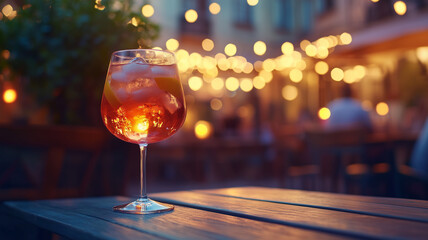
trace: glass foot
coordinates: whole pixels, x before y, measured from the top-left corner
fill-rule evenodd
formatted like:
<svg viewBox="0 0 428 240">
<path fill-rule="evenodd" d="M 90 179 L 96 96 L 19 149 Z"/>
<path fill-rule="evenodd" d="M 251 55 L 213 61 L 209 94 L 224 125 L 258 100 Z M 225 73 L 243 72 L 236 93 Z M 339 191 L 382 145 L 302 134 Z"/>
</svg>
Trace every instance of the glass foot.
<svg viewBox="0 0 428 240">
<path fill-rule="evenodd" d="M 154 201 L 148 198 L 144 199 L 139 199 L 130 203 L 120 205 L 113 207 L 113 210 L 116 211 L 125 213 L 136 214 L 148 214 L 164 212 L 173 210 L 175 206 L 169 204 L 161 203 Z"/>
</svg>

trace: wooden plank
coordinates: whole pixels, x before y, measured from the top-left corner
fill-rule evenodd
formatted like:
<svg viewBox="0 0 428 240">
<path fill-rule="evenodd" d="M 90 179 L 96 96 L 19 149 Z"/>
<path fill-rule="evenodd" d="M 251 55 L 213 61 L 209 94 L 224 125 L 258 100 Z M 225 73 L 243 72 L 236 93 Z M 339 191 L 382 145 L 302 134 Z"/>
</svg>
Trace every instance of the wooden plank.
<svg viewBox="0 0 428 240">
<path fill-rule="evenodd" d="M 4 204 L 8 209 L 10 214 L 20 218 L 43 229 L 45 229 L 71 239 L 93 240 L 104 239 L 163 239 L 158 237 L 142 232 L 131 229 L 102 220 L 71 211 L 65 211 L 57 207 L 52 207 L 37 201 L 31 202 L 21 201 L 23 202 L 5 202 Z"/>
<path fill-rule="evenodd" d="M 357 201 L 360 199 L 373 199 L 373 197 L 348 196 L 346 197 L 336 194 L 312 193 L 313 192 L 291 190 L 272 188 L 250 187 L 240 187 L 238 188 L 231 188 L 208 190 L 199 190 L 198 192 L 209 194 L 215 194 L 225 196 L 241 198 L 253 200 L 267 201 L 288 204 L 312 207 L 341 211 L 377 216 L 387 217 L 428 223 L 428 209 L 394 205 L 379 203 L 386 199 L 375 199 L 379 202 L 371 202 Z"/>
<path fill-rule="evenodd" d="M 211 195 L 195 192 L 173 192 L 171 193 L 161 193 L 152 195 L 153 198 L 166 202 L 178 205 L 187 206 L 230 215 L 293 226 L 346 235 L 361 238 L 391 238 L 424 239 L 428 234 L 428 224 L 419 222 L 380 217 L 323 209 L 260 201 L 233 198 L 221 196 Z"/>
<path fill-rule="evenodd" d="M 131 200 L 126 198 L 91 198 L 87 199 L 55 200 L 28 202 L 9 202 L 7 205 L 17 211 L 24 211 L 26 215 L 31 215 L 23 217 L 31 222 L 35 221 L 31 216 L 35 212 L 34 207 L 43 213 L 36 212 L 43 215 L 40 219 L 45 222 L 49 219 L 58 225 L 47 229 L 53 230 L 62 229 L 65 224 L 63 218 L 56 220 L 51 220 L 57 218 L 57 214 L 68 216 L 70 214 L 71 221 L 75 221 L 77 219 L 81 219 L 88 223 L 97 224 L 100 222 L 112 231 L 123 228 L 131 233 L 125 233 L 127 238 L 137 239 L 135 233 L 142 234 L 146 234 L 151 237 L 157 237 L 167 239 L 273 239 L 277 238 L 298 239 L 343 239 L 347 237 L 293 227 L 259 221 L 190 208 L 178 206 L 172 212 L 150 215 L 136 215 L 113 212 L 111 207 Z M 79 228 L 91 228 L 91 226 L 80 226 L 74 222 L 70 222 L 67 226 L 73 226 L 77 232 Z M 107 239 L 126 239 L 117 234 L 115 236 L 103 235 Z M 95 227 L 96 231 L 100 231 L 100 227 Z M 46 224 L 42 227 L 47 227 Z"/>
</svg>

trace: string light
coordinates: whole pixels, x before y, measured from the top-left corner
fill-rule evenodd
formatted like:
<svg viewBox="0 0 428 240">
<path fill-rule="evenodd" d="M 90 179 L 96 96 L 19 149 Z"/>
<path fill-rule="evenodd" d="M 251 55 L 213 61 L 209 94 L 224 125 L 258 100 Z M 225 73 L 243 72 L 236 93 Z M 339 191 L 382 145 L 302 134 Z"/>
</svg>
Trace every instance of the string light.
<svg viewBox="0 0 428 240">
<path fill-rule="evenodd" d="M 225 54 L 229 56 L 234 56 L 236 54 L 237 50 L 236 45 L 235 45 L 231 43 L 230 43 L 226 45 L 224 49 Z"/>
<path fill-rule="evenodd" d="M 243 78 L 242 80 L 241 78 L 240 86 L 241 90 L 245 92 L 250 92 L 253 88 L 253 84 L 252 79 L 248 78 Z"/>
<path fill-rule="evenodd" d="M 3 95 L 3 99 L 5 103 L 11 103 L 15 102 L 17 98 L 17 94 L 15 90 L 13 89 L 8 89 L 4 91 Z"/>
<path fill-rule="evenodd" d="M 260 0 L 247 0 L 248 5 L 253 6 L 257 5 L 259 1 Z"/>
<path fill-rule="evenodd" d="M 198 18 L 198 14 L 194 9 L 190 9 L 185 12 L 185 17 L 186 21 L 190 23 L 194 23 Z"/>
<path fill-rule="evenodd" d="M 338 68 L 333 68 L 331 72 L 331 78 L 335 81 L 341 81 L 344 77 L 344 73 L 342 69 Z"/>
<path fill-rule="evenodd" d="M 381 115 L 379 116 L 384 116 L 388 114 L 389 110 L 389 109 L 388 105 L 384 102 L 379 102 L 376 106 L 376 110 L 377 114 Z"/>
<path fill-rule="evenodd" d="M 394 6 L 394 8 L 395 12 L 399 15 L 404 15 L 407 11 L 407 6 L 405 2 L 401 1 L 396 1 L 393 6 Z"/>
<path fill-rule="evenodd" d="M 298 95 L 298 90 L 295 86 L 289 85 L 287 85 L 282 88 L 282 95 L 284 99 L 288 101 L 292 101 L 296 99 Z"/>
<path fill-rule="evenodd" d="M 298 69 L 292 69 L 290 72 L 289 76 L 291 81 L 295 82 L 296 83 L 301 82 L 303 77 L 303 76 L 302 72 Z"/>
<path fill-rule="evenodd" d="M 330 118 L 331 114 L 330 110 L 326 107 L 321 108 L 318 112 L 318 115 L 321 120 L 326 120 Z"/>
<path fill-rule="evenodd" d="M 254 44 L 253 49 L 255 54 L 261 56 L 265 54 L 266 50 L 266 44 L 262 41 L 258 41 Z"/>
<path fill-rule="evenodd" d="M 214 42 L 210 39 L 206 38 L 208 39 L 204 39 L 202 42 L 202 48 L 206 51 L 212 51 L 214 47 Z"/>
<path fill-rule="evenodd" d="M 202 79 L 200 77 L 194 76 L 190 78 L 189 77 L 188 84 L 191 90 L 196 91 L 197 91 L 202 88 L 203 83 Z"/>
<path fill-rule="evenodd" d="M 320 75 L 324 75 L 328 72 L 329 68 L 329 67 L 327 63 L 323 61 L 320 61 L 315 64 L 315 69 L 316 73 L 318 73 Z"/>
<path fill-rule="evenodd" d="M 232 92 L 237 90 L 239 87 L 240 86 L 239 81 L 237 78 L 233 77 L 230 77 L 226 79 L 225 85 L 227 90 L 232 91 Z"/>
<path fill-rule="evenodd" d="M 178 40 L 171 38 L 172 39 L 168 39 L 166 42 L 166 48 L 171 51 L 174 51 L 178 49 L 179 45 L 179 44 Z"/>
<path fill-rule="evenodd" d="M 224 86 L 224 80 L 221 78 L 216 78 L 212 80 L 211 83 L 211 87 L 215 90 L 221 90 Z"/>
<path fill-rule="evenodd" d="M 284 42 L 281 46 L 281 50 L 284 55 L 289 55 L 293 53 L 294 49 L 294 47 L 292 43 L 288 42 Z"/>
<path fill-rule="evenodd" d="M 347 45 L 351 43 L 352 41 L 352 37 L 349 33 L 345 32 L 340 35 L 340 39 L 342 44 Z"/>
<path fill-rule="evenodd" d="M 210 101 L 210 105 L 211 109 L 215 110 L 216 111 L 221 110 L 221 109 L 223 106 L 223 104 L 221 100 L 216 98 L 215 98 Z"/>
<path fill-rule="evenodd" d="M 154 14 L 154 9 L 152 5 L 148 4 L 144 5 L 142 8 L 142 12 L 143 16 L 145 16 L 147 18 L 152 17 Z"/>
<path fill-rule="evenodd" d="M 212 13 L 210 14 L 217 15 L 221 10 L 221 8 L 219 4 L 215 2 L 211 3 L 209 6 L 209 11 Z"/>
<path fill-rule="evenodd" d="M 198 139 L 207 139 L 211 134 L 213 130 L 212 124 L 206 121 L 200 120 L 195 125 L 194 131 L 195 135 Z"/>
</svg>

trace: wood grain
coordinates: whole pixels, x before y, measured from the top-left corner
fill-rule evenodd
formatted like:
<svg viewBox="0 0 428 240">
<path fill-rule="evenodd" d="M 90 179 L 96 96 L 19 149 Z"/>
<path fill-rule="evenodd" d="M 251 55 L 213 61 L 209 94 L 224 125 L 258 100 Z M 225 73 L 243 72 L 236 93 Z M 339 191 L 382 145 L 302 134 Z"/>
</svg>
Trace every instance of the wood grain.
<svg viewBox="0 0 428 240">
<path fill-rule="evenodd" d="M 197 192 L 211 194 L 255 200 L 274 202 L 326 209 L 370 215 L 408 220 L 428 223 L 428 208 L 411 207 L 387 204 L 383 203 L 392 200 L 388 198 L 381 198 L 354 196 L 335 194 L 330 194 L 315 192 L 269 188 L 253 187 L 242 187 L 240 188 L 233 188 L 209 190 L 201 190 Z M 421 206 L 426 202 L 420 201 Z M 371 201 L 364 201 L 366 200 L 373 200 Z"/>
<path fill-rule="evenodd" d="M 196 192 L 174 192 L 170 193 L 161 193 L 152 195 L 153 198 L 170 203 L 185 206 L 246 218 L 292 226 L 328 232 L 361 238 L 391 238 L 424 239 L 428 234 L 428 224 L 424 223 L 397 219 L 380 217 L 316 208 L 269 202 L 234 198 L 207 194 Z"/>
<path fill-rule="evenodd" d="M 10 202 L 5 204 L 25 219 L 42 227 L 74 239 L 141 239 L 142 235 L 146 238 L 175 239 L 274 239 L 278 238 L 297 239 L 342 239 L 346 237 L 326 233 L 277 224 L 265 222 L 186 207 L 176 206 L 175 211 L 153 215 L 139 215 L 125 214 L 112 211 L 112 206 L 127 202 L 132 199 L 121 198 L 98 198 L 25 202 Z M 37 221 L 31 216 L 38 215 Z M 100 235 L 95 234 L 99 231 Z"/>
</svg>

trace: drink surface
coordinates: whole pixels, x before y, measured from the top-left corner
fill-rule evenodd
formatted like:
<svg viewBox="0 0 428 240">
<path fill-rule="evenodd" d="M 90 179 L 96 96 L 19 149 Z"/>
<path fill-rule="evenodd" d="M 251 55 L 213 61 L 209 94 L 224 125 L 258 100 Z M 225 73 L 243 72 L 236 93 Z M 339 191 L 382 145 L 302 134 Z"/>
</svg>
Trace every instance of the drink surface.
<svg viewBox="0 0 428 240">
<path fill-rule="evenodd" d="M 158 142 L 172 135 L 180 128 L 184 121 L 186 110 L 183 93 L 176 67 L 175 65 L 152 65 L 144 63 L 132 62 L 125 64 L 111 64 L 108 72 L 103 94 L 101 105 L 101 112 L 104 123 L 110 132 L 122 140 L 137 144 Z"/>
</svg>

